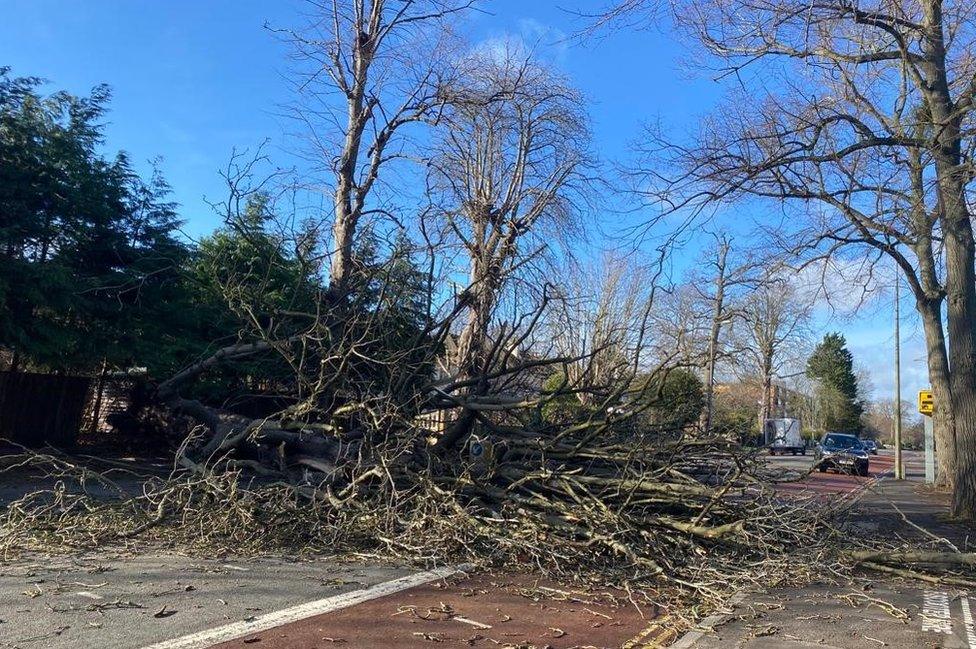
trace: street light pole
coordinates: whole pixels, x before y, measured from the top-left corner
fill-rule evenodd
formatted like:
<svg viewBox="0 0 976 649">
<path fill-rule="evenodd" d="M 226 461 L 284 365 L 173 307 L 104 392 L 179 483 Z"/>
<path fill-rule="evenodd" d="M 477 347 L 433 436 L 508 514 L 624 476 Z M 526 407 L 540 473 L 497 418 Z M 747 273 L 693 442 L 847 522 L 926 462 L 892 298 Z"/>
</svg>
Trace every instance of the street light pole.
<svg viewBox="0 0 976 649">
<path fill-rule="evenodd" d="M 905 478 L 903 464 L 901 439 L 902 435 L 900 368 L 900 307 L 899 303 L 900 271 L 896 268 L 894 299 L 894 305 L 895 377 L 895 401 L 894 424 L 895 464 L 895 478 L 900 480 Z"/>
</svg>

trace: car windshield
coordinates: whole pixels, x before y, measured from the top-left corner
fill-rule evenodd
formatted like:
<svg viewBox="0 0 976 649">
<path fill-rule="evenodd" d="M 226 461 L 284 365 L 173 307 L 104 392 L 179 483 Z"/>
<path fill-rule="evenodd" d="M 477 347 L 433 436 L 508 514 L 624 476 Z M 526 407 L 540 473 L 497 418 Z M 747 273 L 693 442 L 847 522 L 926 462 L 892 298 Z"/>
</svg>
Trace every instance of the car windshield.
<svg viewBox="0 0 976 649">
<path fill-rule="evenodd" d="M 858 439 L 852 436 L 846 435 L 827 435 L 824 439 L 824 444 L 841 448 L 847 449 L 860 447 L 860 443 Z"/>
</svg>

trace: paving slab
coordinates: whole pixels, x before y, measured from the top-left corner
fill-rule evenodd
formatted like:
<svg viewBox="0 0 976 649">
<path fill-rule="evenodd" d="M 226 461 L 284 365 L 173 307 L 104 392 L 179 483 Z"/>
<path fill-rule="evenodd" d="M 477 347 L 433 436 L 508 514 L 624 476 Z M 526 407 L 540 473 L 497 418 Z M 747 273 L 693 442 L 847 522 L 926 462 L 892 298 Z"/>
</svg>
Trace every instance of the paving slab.
<svg viewBox="0 0 976 649">
<path fill-rule="evenodd" d="M 681 649 L 797 649 L 810 648 L 860 649 L 865 647 L 976 649 L 976 629 L 973 622 L 976 600 L 965 590 L 927 585 L 921 581 L 899 579 L 867 571 L 847 582 L 815 584 L 800 589 L 778 589 L 763 593 L 741 594 L 742 601 L 727 618 L 709 632 L 683 645 Z M 909 471 L 910 480 L 898 481 L 884 475 L 891 466 L 890 454 L 882 454 L 880 461 L 873 458 L 884 479 L 870 484 L 857 501 L 857 512 L 849 523 L 848 534 L 926 542 L 936 546 L 935 536 L 946 539 L 963 551 L 972 551 L 971 528 L 947 520 L 947 497 L 920 483 L 920 471 Z M 827 477 L 814 473 L 794 489 L 809 489 L 822 494 L 837 493 L 865 486 L 852 476 Z M 913 456 L 909 468 L 918 462 Z"/>
<path fill-rule="evenodd" d="M 917 649 L 941 647 L 947 649 L 976 649 L 976 634 L 972 626 L 972 614 L 976 606 L 965 591 L 942 588 L 920 588 L 918 582 L 895 581 L 883 582 L 855 582 L 845 587 L 821 585 L 798 589 L 782 589 L 750 597 L 747 602 L 736 607 L 727 622 L 718 626 L 692 645 L 696 649 L 801 649 L 808 647 L 835 649 L 860 649 L 868 647 L 889 647 L 893 649 Z"/>
</svg>

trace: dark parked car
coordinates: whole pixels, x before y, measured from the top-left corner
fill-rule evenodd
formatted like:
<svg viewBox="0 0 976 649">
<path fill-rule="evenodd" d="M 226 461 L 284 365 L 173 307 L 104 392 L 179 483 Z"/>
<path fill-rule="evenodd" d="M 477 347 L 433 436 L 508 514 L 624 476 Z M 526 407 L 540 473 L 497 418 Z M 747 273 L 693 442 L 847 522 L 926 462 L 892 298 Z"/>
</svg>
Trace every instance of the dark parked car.
<svg viewBox="0 0 976 649">
<path fill-rule="evenodd" d="M 876 455 L 878 454 L 878 444 L 873 440 L 861 440 L 861 444 L 866 451 L 871 454 Z"/>
<path fill-rule="evenodd" d="M 869 455 L 855 435 L 839 433 L 826 433 L 818 444 L 815 451 L 815 466 L 822 472 L 833 470 L 863 476 L 869 475 Z"/>
</svg>

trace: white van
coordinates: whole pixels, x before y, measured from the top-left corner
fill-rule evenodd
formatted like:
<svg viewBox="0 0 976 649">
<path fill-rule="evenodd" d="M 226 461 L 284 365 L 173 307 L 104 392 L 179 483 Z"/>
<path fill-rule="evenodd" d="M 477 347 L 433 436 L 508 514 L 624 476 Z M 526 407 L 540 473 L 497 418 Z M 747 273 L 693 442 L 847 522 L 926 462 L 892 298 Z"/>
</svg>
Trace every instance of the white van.
<svg viewBox="0 0 976 649">
<path fill-rule="evenodd" d="M 768 448 L 771 455 L 791 453 L 793 455 L 799 454 L 806 455 L 807 447 L 806 441 L 802 437 L 800 420 L 789 418 L 778 418 L 776 419 L 766 419 L 764 423 L 764 443 Z"/>
</svg>

